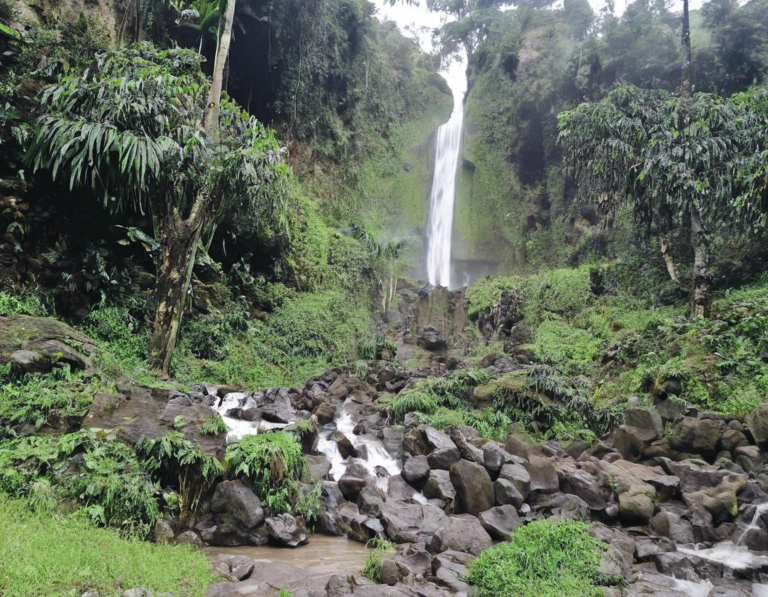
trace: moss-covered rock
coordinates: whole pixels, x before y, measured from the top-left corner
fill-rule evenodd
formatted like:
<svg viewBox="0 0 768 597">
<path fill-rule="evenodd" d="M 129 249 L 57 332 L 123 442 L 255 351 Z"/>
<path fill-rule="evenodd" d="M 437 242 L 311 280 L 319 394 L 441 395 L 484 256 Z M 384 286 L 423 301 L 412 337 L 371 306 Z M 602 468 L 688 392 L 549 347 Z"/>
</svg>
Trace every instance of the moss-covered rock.
<svg viewBox="0 0 768 597">
<path fill-rule="evenodd" d="M 93 340 L 81 332 L 64 323 L 50 318 L 17 315 L 10 317 L 0 317 L 0 364 L 10 364 L 15 373 L 46 372 L 58 365 L 68 365 L 74 370 L 91 369 L 91 358 L 97 347 Z"/>
</svg>

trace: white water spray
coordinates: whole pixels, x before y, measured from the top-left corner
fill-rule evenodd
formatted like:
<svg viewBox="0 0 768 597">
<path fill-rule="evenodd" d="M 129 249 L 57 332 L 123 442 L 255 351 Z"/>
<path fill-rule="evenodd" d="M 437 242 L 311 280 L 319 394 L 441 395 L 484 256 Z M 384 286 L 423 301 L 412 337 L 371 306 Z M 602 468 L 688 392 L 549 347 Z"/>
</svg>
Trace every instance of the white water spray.
<svg viewBox="0 0 768 597">
<path fill-rule="evenodd" d="M 436 137 L 435 161 L 430 199 L 427 245 L 427 279 L 432 285 L 453 288 L 451 280 L 451 257 L 456 181 L 464 118 L 463 101 L 467 90 L 466 55 L 462 52 L 460 56 L 441 72 L 453 94 L 454 106 L 450 119 L 438 129 Z M 449 14 L 428 11 L 426 0 L 414 5 L 392 5 L 386 0 L 375 0 L 379 15 L 395 22 L 403 33 L 415 37 L 424 51 L 432 52 L 432 32 L 453 18 Z"/>
</svg>

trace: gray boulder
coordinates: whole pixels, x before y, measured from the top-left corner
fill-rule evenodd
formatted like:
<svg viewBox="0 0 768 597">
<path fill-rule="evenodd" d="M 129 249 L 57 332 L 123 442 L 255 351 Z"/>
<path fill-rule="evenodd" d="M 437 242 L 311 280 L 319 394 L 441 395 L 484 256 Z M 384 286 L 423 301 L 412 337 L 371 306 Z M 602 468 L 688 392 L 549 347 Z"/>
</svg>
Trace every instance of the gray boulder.
<svg viewBox="0 0 768 597">
<path fill-rule="evenodd" d="M 507 541 L 511 538 L 512 532 L 520 525 L 520 521 L 516 508 L 510 505 L 502 505 L 480 513 L 478 519 L 483 527 L 494 539 L 502 541 Z"/>
<path fill-rule="evenodd" d="M 211 500 L 211 508 L 216 526 L 209 541 L 214 545 L 227 546 L 234 546 L 260 543 L 256 529 L 264 522 L 265 515 L 259 499 L 254 493 L 239 480 L 223 481 L 217 485 Z"/>
<path fill-rule="evenodd" d="M 455 505 L 455 511 L 460 514 L 466 513 L 476 516 L 481 512 L 493 508 L 495 497 L 493 483 L 486 469 L 481 465 L 465 460 L 460 460 L 451 467 L 450 474 L 450 480 L 456 492 Z"/>
<path fill-rule="evenodd" d="M 442 526 L 433 536 L 428 545 L 428 549 L 433 553 L 439 553 L 449 550 L 459 551 L 477 555 L 482 551 L 492 546 L 492 539 L 475 516 L 465 514 L 461 515 L 455 515 L 447 518 Z"/>
<path fill-rule="evenodd" d="M 268 532 L 270 543 L 280 546 L 287 547 L 295 547 L 305 544 L 309 542 L 306 526 L 302 518 L 296 518 L 288 514 L 281 514 L 266 519 L 266 528 Z"/>
</svg>

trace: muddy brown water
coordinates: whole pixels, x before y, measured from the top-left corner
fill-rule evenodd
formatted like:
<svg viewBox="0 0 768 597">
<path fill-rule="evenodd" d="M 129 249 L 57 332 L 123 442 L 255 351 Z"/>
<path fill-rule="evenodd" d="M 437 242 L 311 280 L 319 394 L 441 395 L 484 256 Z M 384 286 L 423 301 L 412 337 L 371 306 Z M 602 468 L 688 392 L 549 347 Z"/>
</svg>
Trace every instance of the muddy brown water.
<svg viewBox="0 0 768 597">
<path fill-rule="evenodd" d="M 363 543 L 353 541 L 345 537 L 339 537 L 320 535 L 312 535 L 308 544 L 295 548 L 284 548 L 268 546 L 216 547 L 205 548 L 205 552 L 211 555 L 223 554 L 228 555 L 244 555 L 258 561 L 286 564 L 308 571 L 311 576 L 322 576 L 334 574 L 345 574 L 360 571 L 370 551 Z"/>
</svg>

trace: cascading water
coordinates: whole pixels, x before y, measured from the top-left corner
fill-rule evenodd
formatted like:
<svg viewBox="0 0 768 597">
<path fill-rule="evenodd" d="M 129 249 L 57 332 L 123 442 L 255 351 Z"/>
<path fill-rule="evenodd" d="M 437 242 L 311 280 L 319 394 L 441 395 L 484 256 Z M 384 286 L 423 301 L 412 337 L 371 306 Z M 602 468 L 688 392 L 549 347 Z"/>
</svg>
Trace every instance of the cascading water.
<svg viewBox="0 0 768 597">
<path fill-rule="evenodd" d="M 436 137 L 435 156 L 430 202 L 427 242 L 427 280 L 434 286 L 443 286 L 453 289 L 451 278 L 451 257 L 456 181 L 464 118 L 464 97 L 467 89 L 466 56 L 463 52 L 441 73 L 453 93 L 454 107 L 449 120 L 438 129 Z M 404 34 L 412 33 L 426 52 L 432 51 L 431 41 L 433 32 L 453 17 L 445 13 L 429 11 L 425 1 L 412 5 L 392 4 L 386 0 L 376 0 L 379 15 L 395 22 Z"/>
<path fill-rule="evenodd" d="M 430 284 L 451 288 L 451 246 L 455 198 L 456 176 L 460 149 L 464 115 L 463 105 L 465 86 L 453 86 L 454 108 L 449 121 L 440 127 L 437 132 L 433 181 L 430 197 L 430 208 L 427 259 L 427 271 Z"/>
</svg>

